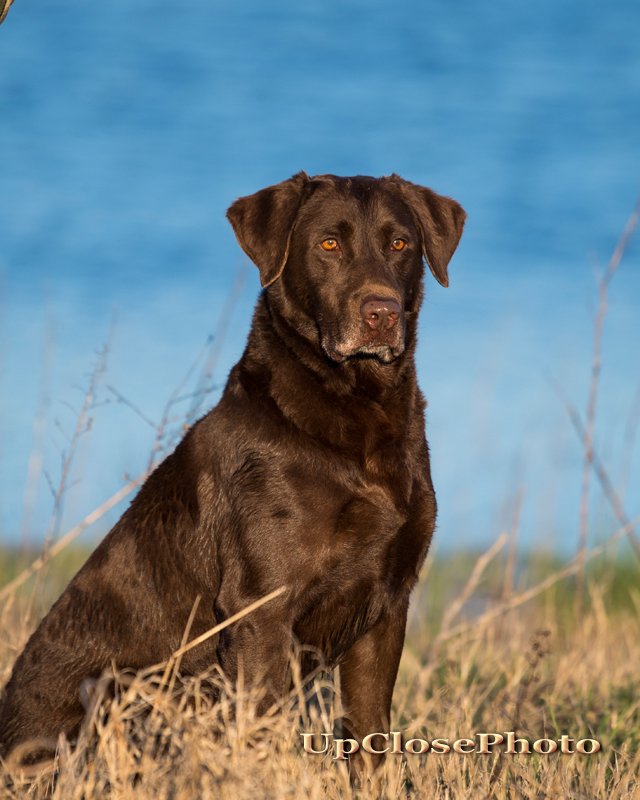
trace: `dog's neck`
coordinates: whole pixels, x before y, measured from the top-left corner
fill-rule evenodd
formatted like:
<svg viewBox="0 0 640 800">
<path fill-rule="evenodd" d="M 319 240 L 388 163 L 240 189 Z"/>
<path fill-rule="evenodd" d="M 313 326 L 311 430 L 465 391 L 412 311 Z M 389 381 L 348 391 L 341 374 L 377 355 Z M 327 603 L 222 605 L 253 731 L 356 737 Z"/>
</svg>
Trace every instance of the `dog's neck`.
<svg viewBox="0 0 640 800">
<path fill-rule="evenodd" d="M 413 446 L 423 433 L 425 401 L 418 387 L 414 359 L 415 337 L 414 320 L 408 321 L 409 338 L 404 352 L 389 364 L 382 364 L 373 359 L 353 358 L 337 364 L 329 361 L 318 344 L 300 335 L 270 308 L 264 293 L 258 300 L 248 341 L 242 357 L 232 370 L 220 406 L 237 404 L 239 395 L 255 397 L 256 408 L 272 409 L 264 418 L 265 431 L 270 428 L 270 412 L 286 420 L 290 434 L 300 434 L 324 445 L 365 470 L 398 470 L 406 457 L 406 448 Z M 280 437 L 284 428 L 274 428 Z M 389 442 L 395 442 L 391 453 L 388 448 Z M 377 459 L 383 452 L 384 458 L 380 465 Z"/>
</svg>

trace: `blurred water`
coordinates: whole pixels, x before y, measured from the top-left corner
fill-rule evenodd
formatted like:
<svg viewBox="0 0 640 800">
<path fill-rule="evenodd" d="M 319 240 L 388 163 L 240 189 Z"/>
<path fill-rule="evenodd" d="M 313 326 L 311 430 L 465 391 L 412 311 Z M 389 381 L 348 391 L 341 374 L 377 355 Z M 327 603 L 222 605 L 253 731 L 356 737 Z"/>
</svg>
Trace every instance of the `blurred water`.
<svg viewBox="0 0 640 800">
<path fill-rule="evenodd" d="M 257 2 L 116 0 L 110 4 L 17 0 L 0 30 L 0 261 L 3 273 L 0 427 L 0 536 L 13 537 L 19 529 L 47 318 L 56 332 L 45 462 L 53 476 L 57 469 L 54 422 L 89 368 L 93 351 L 104 340 L 114 306 L 119 311 L 108 380 L 155 418 L 217 319 L 241 257 L 223 213 L 233 199 L 298 172 L 379 175 L 394 172 L 457 198 L 469 212 L 468 228 L 451 267 L 451 290 L 429 283 L 419 357 L 420 379 L 430 402 L 429 421 L 443 545 L 481 542 L 495 530 L 504 500 L 522 480 L 528 487 L 526 514 L 529 535 L 558 530 L 570 549 L 576 535 L 579 452 L 563 410 L 544 377 L 552 372 L 583 405 L 591 334 L 587 299 L 594 294 L 588 251 L 606 263 L 640 187 L 640 5 L 631 0 L 603 4 L 565 0 L 535 4 L 458 2 Z M 640 375 L 639 250 L 634 244 L 614 281 L 607 333 L 599 434 L 604 455 L 616 470 L 624 451 L 623 428 Z M 66 509 L 69 524 L 120 485 L 120 475 L 144 465 L 150 432 L 121 407 L 103 412 L 82 460 L 83 483 Z M 242 350 L 259 281 L 253 271 L 236 313 L 219 369 L 220 381 Z M 630 513 L 640 510 L 638 458 L 634 460 Z M 42 483 L 36 520 L 44 520 L 50 502 Z"/>
</svg>

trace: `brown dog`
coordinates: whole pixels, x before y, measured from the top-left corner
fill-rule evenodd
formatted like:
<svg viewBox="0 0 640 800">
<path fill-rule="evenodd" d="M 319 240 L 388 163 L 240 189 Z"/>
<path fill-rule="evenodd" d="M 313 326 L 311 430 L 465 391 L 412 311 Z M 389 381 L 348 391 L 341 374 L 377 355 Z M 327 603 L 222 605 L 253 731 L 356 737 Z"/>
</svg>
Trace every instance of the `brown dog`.
<svg viewBox="0 0 640 800">
<path fill-rule="evenodd" d="M 404 638 L 409 597 L 430 543 L 437 513 L 424 430 L 424 400 L 417 386 L 414 356 L 418 313 L 422 297 L 423 255 L 438 282 L 448 286 L 447 265 L 459 242 L 466 215 L 458 203 L 394 175 L 385 178 L 320 176 L 310 178 L 304 173 L 234 202 L 227 214 L 242 248 L 258 267 L 263 287 L 244 354 L 231 372 L 220 403 L 190 430 L 175 451 L 151 475 L 125 514 L 88 560 L 27 643 L 5 689 L 0 712 L 0 755 L 29 738 L 76 734 L 85 713 L 79 697 L 80 682 L 112 665 L 136 669 L 160 662 L 178 648 L 197 594 L 202 597 L 191 631 L 192 639 L 283 584 L 287 592 L 185 654 L 181 669 L 191 675 L 217 664 L 233 680 L 241 660 L 246 682 L 268 677 L 272 697 L 285 691 L 289 651 L 293 638 L 322 652 L 329 666 L 339 664 L 347 730 L 356 738 L 388 729 L 391 700 Z"/>
</svg>

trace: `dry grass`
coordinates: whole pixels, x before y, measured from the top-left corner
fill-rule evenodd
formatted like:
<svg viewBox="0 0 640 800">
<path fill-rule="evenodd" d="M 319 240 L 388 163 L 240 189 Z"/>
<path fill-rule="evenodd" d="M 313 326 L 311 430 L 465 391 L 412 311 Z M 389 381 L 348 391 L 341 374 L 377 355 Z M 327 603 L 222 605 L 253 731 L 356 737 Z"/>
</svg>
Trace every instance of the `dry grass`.
<svg viewBox="0 0 640 800">
<path fill-rule="evenodd" d="M 549 593 L 536 606 L 471 625 L 465 632 L 441 640 L 437 647 L 421 623 L 430 606 L 428 578 L 419 591 L 394 697 L 392 730 L 402 732 L 404 742 L 411 738 L 473 739 L 477 734 L 515 732 L 520 739 L 557 739 L 562 735 L 599 740 L 602 750 L 594 755 L 507 755 L 496 746 L 489 755 L 447 753 L 389 755 L 381 772 L 360 791 L 351 791 L 345 765 L 329 755 L 310 755 L 302 749 L 301 731 L 331 732 L 339 713 L 339 701 L 329 690 L 331 676 L 319 676 L 312 686 L 301 687 L 293 663 L 294 689 L 281 707 L 258 719 L 253 712 L 257 692 L 229 687 L 218 673 L 183 679 L 175 670 L 109 674 L 88 689 L 86 721 L 76 747 L 61 739 L 57 761 L 44 771 L 7 764 L 2 771 L 2 792 L 5 797 L 87 798 L 92 797 L 174 799 L 201 797 L 240 798 L 415 798 L 541 798 L 545 797 L 640 798 L 640 618 L 636 607 L 607 609 L 607 585 L 590 583 L 591 606 L 582 616 L 580 626 L 572 629 L 561 612 L 573 604 Z M 5 628 L 0 655 L 2 674 L 6 678 L 15 654 L 15 642 L 24 641 L 24 631 L 12 629 L 21 616 L 17 613 Z M 217 703 L 211 699 L 211 686 L 220 693 Z"/>
</svg>

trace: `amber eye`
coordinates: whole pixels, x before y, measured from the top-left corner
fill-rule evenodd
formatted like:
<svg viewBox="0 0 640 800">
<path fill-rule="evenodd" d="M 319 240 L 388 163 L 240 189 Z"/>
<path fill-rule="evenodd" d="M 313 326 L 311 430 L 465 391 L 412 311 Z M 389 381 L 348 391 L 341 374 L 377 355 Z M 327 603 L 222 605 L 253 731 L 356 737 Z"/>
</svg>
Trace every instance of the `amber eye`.
<svg viewBox="0 0 640 800">
<path fill-rule="evenodd" d="M 321 243 L 321 247 L 327 251 L 335 251 L 339 249 L 339 246 L 337 240 L 330 238 L 328 238 Z"/>
<path fill-rule="evenodd" d="M 391 246 L 393 250 L 397 251 L 401 251 L 406 246 L 406 242 L 403 240 L 398 238 L 393 241 Z"/>
</svg>

